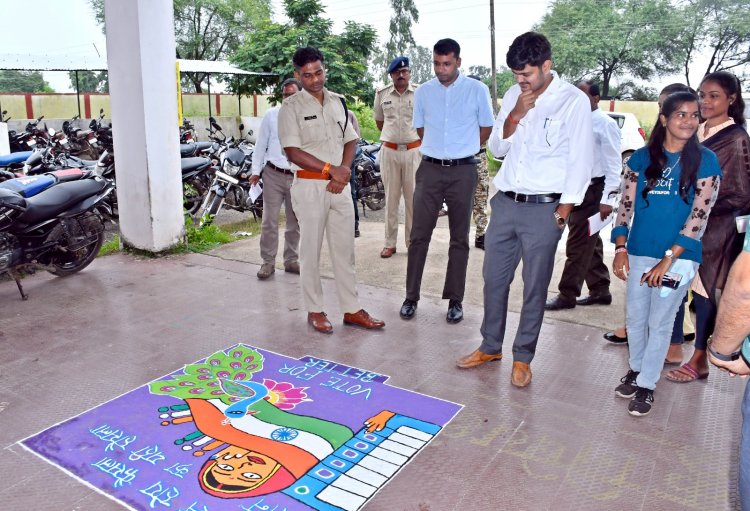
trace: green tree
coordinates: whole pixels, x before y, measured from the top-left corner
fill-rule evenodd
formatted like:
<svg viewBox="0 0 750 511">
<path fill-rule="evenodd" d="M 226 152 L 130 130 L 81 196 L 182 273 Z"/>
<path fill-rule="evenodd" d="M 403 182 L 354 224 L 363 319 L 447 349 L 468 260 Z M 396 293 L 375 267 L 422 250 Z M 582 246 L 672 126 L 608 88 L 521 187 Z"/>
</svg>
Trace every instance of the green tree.
<svg viewBox="0 0 750 511">
<path fill-rule="evenodd" d="M 265 22 L 255 31 L 248 34 L 244 43 L 229 59 L 243 69 L 268 72 L 274 75 L 255 75 L 243 76 L 239 82 L 239 93 L 270 93 L 276 103 L 281 99 L 278 86 L 285 78 L 293 76 L 294 71 L 292 57 L 297 48 L 308 45 L 317 47 L 324 55 L 327 72 L 327 88 L 351 98 L 357 98 L 368 104 L 374 99 L 373 78 L 367 66 L 377 39 L 375 30 L 372 26 L 349 21 L 340 35 L 332 33 L 333 22 L 323 17 L 324 9 L 319 0 L 284 0 L 285 11 L 290 23 Z"/>
<path fill-rule="evenodd" d="M 650 101 L 654 102 L 658 100 L 658 91 L 654 88 L 646 86 L 641 86 L 635 83 L 631 80 L 627 80 L 615 86 L 610 86 L 609 97 L 617 98 L 622 100 L 641 101 Z"/>
<path fill-rule="evenodd" d="M 740 76 L 747 74 L 750 63 L 750 10 L 746 0 L 683 0 L 679 6 L 680 24 L 684 28 L 677 41 L 681 51 L 680 58 L 686 82 L 690 86 L 689 76 L 691 64 L 698 53 L 709 53 L 710 59 L 704 74 L 720 70 L 730 71 Z"/>
<path fill-rule="evenodd" d="M 481 65 L 475 65 L 468 68 L 468 75 L 472 75 L 477 77 L 481 81 L 486 84 L 490 81 L 491 77 L 491 70 L 489 67 Z"/>
<path fill-rule="evenodd" d="M 4 92 L 31 93 L 36 93 L 40 92 L 47 93 L 55 92 L 44 79 L 42 73 L 38 71 L 1 70 L 0 70 L 0 91 Z"/>
<path fill-rule="evenodd" d="M 596 76 L 601 78 L 603 95 L 608 95 L 612 78 L 626 74 L 635 78 L 647 80 L 659 75 L 667 75 L 677 71 L 680 53 L 680 48 L 673 43 L 680 33 L 681 28 L 676 11 L 668 0 L 613 0 L 606 2 L 595 0 L 554 0 L 539 24 L 534 28 L 547 36 L 552 45 L 554 68 L 564 77 L 573 82 L 587 77 Z"/>
<path fill-rule="evenodd" d="M 271 12 L 270 0 L 174 0 L 174 15 L 177 58 L 214 61 L 227 59 L 245 40 L 249 34 L 253 32 L 261 25 L 269 20 Z M 200 93 L 207 78 L 207 73 L 184 73 L 184 82 L 194 91 Z M 104 0 L 89 0 L 98 22 L 104 27 Z"/>
<path fill-rule="evenodd" d="M 108 75 L 107 71 L 102 71 L 98 72 L 92 71 L 78 71 L 78 88 L 80 92 L 92 92 L 105 93 L 109 92 L 108 85 Z M 70 71 L 68 73 L 72 89 L 76 88 L 76 71 Z"/>
</svg>

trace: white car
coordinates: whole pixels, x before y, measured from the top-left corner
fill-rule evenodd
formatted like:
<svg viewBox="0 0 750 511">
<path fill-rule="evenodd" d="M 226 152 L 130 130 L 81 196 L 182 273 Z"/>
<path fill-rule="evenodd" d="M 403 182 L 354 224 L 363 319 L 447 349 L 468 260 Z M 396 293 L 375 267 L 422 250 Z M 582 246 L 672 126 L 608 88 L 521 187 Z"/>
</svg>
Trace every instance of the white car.
<svg viewBox="0 0 750 511">
<path fill-rule="evenodd" d="M 640 149 L 645 143 L 646 139 L 645 132 L 641 127 L 639 122 L 635 115 L 631 113 L 617 112 L 604 112 L 616 121 L 621 131 L 621 151 L 623 163 L 624 165 L 636 149 Z"/>
</svg>

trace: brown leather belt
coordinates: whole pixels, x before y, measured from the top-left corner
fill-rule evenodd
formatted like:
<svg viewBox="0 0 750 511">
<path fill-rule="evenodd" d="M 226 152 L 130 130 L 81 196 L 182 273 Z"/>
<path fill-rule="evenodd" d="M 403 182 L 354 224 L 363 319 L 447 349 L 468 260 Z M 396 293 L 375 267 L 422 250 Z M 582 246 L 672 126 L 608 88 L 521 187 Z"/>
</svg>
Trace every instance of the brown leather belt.
<svg viewBox="0 0 750 511">
<path fill-rule="evenodd" d="M 417 140 L 406 144 L 398 144 L 386 141 L 382 141 L 382 145 L 390 149 L 397 150 L 405 151 L 406 150 L 410 150 L 421 146 L 421 140 Z"/>
<path fill-rule="evenodd" d="M 326 175 L 320 172 L 313 171 L 301 169 L 296 171 L 297 178 L 306 179 L 329 180 L 331 175 Z"/>
<path fill-rule="evenodd" d="M 281 173 L 283 173 L 289 175 L 293 175 L 292 171 L 289 169 L 279 167 L 275 165 L 269 161 L 268 162 L 267 160 L 266 165 L 275 170 Z"/>
</svg>

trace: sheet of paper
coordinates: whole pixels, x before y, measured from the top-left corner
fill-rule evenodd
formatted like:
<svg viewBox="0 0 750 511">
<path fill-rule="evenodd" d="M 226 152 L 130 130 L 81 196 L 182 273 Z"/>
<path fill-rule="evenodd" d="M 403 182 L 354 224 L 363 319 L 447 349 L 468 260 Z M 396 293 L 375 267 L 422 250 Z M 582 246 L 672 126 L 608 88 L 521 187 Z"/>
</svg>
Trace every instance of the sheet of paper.
<svg viewBox="0 0 750 511">
<path fill-rule="evenodd" d="M 256 183 L 255 185 L 252 185 L 249 191 L 249 195 L 252 203 L 253 202 L 254 203 L 262 193 L 262 187 L 260 184 Z"/>
<path fill-rule="evenodd" d="M 602 221 L 600 214 L 598 212 L 588 218 L 589 226 L 589 237 L 597 233 L 605 227 L 612 222 L 614 215 L 614 211 Z"/>
</svg>

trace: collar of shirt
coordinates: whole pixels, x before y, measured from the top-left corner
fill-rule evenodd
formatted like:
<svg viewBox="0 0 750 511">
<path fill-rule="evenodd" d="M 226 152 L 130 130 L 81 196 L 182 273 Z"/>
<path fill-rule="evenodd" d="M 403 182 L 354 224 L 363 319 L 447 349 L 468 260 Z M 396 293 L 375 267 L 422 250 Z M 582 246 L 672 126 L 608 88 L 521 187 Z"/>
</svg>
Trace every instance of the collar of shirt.
<svg viewBox="0 0 750 511">
<path fill-rule="evenodd" d="M 728 120 L 720 124 L 710 128 L 709 127 L 707 133 L 705 130 L 706 126 L 706 122 L 700 124 L 697 134 L 699 142 L 703 143 L 702 142 L 716 134 L 719 131 L 731 125 L 735 124 L 734 119 L 730 118 Z"/>
<path fill-rule="evenodd" d="M 498 190 L 527 194 L 562 193 L 561 202 L 579 204 L 591 180 L 593 160 L 593 135 L 591 109 L 585 94 L 572 85 L 561 79 L 553 69 L 551 83 L 537 99 L 534 107 L 524 116 L 513 135 L 507 139 L 502 139 L 502 124 L 522 92 L 519 85 L 514 85 L 502 100 L 506 108 L 498 116 L 494 131 L 502 144 L 493 143 L 496 149 L 505 146 L 505 154 L 499 151 L 498 156 L 505 156 L 503 165 L 494 179 L 494 183 Z"/>
<path fill-rule="evenodd" d="M 420 151 L 424 155 L 441 159 L 456 159 L 474 156 L 479 150 L 479 125 L 492 126 L 492 113 L 488 90 L 483 83 L 468 78 L 460 72 L 458 78 L 448 86 L 442 85 L 436 77 L 418 87 L 415 92 L 415 103 L 413 121 L 413 128 L 425 128 Z"/>
</svg>

